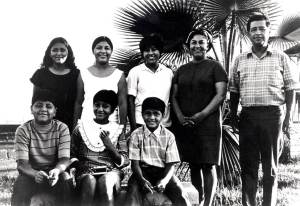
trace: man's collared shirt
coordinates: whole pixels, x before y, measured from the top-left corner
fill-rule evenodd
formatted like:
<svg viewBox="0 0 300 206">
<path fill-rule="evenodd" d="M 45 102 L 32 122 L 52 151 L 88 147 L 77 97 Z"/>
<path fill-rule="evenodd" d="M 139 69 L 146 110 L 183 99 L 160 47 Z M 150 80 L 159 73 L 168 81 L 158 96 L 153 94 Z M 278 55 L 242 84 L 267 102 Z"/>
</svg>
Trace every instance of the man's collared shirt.
<svg viewBox="0 0 300 206">
<path fill-rule="evenodd" d="M 129 160 L 136 160 L 140 161 L 144 164 L 151 166 L 154 166 L 164 168 L 166 163 L 171 163 L 180 162 L 180 160 L 174 135 L 167 129 L 160 125 L 153 133 L 145 126 L 140 127 L 133 132 L 129 140 Z"/>
<path fill-rule="evenodd" d="M 129 72 L 127 80 L 128 90 L 128 95 L 131 95 L 135 97 L 135 111 L 136 123 L 140 124 L 144 124 L 141 112 L 141 106 L 143 101 L 148 97 L 156 97 L 164 101 L 166 108 L 165 115 L 162 124 L 167 127 L 171 125 L 169 117 L 169 100 L 173 74 L 172 70 L 168 68 L 161 64 L 159 66 L 155 72 L 151 71 L 144 63 L 135 67 Z"/>
<path fill-rule="evenodd" d="M 231 92 L 240 93 L 241 105 L 246 107 L 255 106 L 272 106 L 270 105 L 278 106 L 285 103 L 285 91 L 294 89 L 296 81 L 292 78 L 292 66 L 288 56 L 282 52 L 274 50 L 268 47 L 268 48 L 264 55 L 259 59 L 252 51 L 240 54 L 236 59 L 233 66 L 230 80 L 229 89 Z"/>
</svg>

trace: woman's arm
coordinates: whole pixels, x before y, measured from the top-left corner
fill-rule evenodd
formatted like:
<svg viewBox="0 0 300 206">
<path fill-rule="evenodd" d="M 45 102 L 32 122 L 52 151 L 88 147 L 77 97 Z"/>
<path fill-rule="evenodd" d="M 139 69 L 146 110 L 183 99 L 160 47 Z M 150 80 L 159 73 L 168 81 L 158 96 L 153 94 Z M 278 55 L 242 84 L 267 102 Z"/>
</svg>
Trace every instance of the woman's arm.
<svg viewBox="0 0 300 206">
<path fill-rule="evenodd" d="M 175 83 L 173 83 L 171 91 L 171 101 L 173 109 L 179 122 L 182 126 L 188 126 L 194 124 L 184 116 L 178 104 L 177 98 L 178 92 L 178 85 Z"/>
<path fill-rule="evenodd" d="M 126 128 L 127 118 L 127 83 L 124 75 L 123 73 L 118 83 L 118 102 L 119 110 L 120 120 L 120 124 L 122 124 L 124 125 L 124 129 Z"/>
<path fill-rule="evenodd" d="M 200 122 L 209 115 L 213 112 L 217 110 L 222 103 L 226 97 L 227 87 L 227 83 L 225 82 L 216 82 L 215 85 L 216 90 L 216 94 L 212 99 L 210 102 L 202 111 L 195 114 L 191 117 L 189 118 L 196 123 L 198 123 Z"/>
<path fill-rule="evenodd" d="M 78 119 L 80 119 L 82 110 L 82 104 L 84 100 L 84 84 L 81 76 L 79 72 L 79 74 L 77 80 L 77 84 L 76 97 L 74 105 L 73 123 L 73 127 L 74 129 L 77 123 Z M 71 130 L 70 132 L 72 132 Z"/>
</svg>

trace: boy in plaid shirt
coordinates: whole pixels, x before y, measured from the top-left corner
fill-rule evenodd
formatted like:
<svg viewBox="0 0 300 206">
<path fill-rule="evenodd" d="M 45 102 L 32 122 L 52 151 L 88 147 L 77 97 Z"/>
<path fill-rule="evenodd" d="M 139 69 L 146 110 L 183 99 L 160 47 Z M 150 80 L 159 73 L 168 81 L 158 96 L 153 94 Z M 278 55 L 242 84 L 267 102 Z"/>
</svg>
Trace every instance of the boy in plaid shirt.
<svg viewBox="0 0 300 206">
<path fill-rule="evenodd" d="M 167 129 L 160 124 L 165 110 L 165 105 L 163 101 L 155 97 L 149 97 L 144 100 L 142 104 L 142 114 L 145 124 L 133 131 L 129 140 L 129 158 L 131 161 L 131 165 L 133 173 L 128 182 L 128 186 L 127 205 L 143 205 L 142 200 L 146 193 L 163 192 L 171 200 L 174 205 L 191 205 L 183 191 L 183 188 L 178 178 L 174 174 L 175 169 L 174 165 L 180 161 L 174 135 Z"/>
</svg>

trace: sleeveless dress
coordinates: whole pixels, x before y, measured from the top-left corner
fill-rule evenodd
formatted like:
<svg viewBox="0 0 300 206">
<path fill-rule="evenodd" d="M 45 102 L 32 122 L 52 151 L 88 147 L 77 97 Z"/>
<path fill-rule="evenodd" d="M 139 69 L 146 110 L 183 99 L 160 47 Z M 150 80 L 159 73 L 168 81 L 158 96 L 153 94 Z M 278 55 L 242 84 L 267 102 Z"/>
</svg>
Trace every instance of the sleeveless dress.
<svg viewBox="0 0 300 206">
<path fill-rule="evenodd" d="M 76 69 L 72 69 L 69 73 L 62 75 L 58 75 L 53 73 L 47 68 L 43 68 L 37 70 L 29 80 L 36 86 L 41 88 L 50 90 L 55 93 L 57 110 L 55 119 L 59 120 L 65 123 L 68 127 L 71 133 L 73 128 L 73 124 L 74 108 L 76 98 L 77 88 L 77 83 L 78 75 L 80 74 L 80 70 Z"/>
<path fill-rule="evenodd" d="M 113 90 L 117 95 L 118 91 L 118 83 L 123 73 L 120 69 L 115 69 L 113 73 L 106 77 L 97 77 L 93 75 L 87 69 L 83 71 L 82 72 L 82 78 L 84 83 L 85 91 L 85 96 L 83 105 L 82 118 L 84 120 L 89 120 L 94 118 L 95 116 L 93 110 L 93 98 L 96 93 L 101 90 Z M 119 123 L 118 107 L 117 107 L 113 114 L 110 115 L 109 120 L 113 122 Z"/>
</svg>

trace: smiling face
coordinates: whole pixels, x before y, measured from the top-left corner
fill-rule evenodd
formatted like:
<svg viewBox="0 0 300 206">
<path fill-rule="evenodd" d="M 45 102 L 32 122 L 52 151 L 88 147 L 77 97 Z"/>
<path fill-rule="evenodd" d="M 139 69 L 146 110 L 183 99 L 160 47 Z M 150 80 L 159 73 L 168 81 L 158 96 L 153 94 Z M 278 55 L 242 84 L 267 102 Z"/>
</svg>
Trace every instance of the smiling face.
<svg viewBox="0 0 300 206">
<path fill-rule="evenodd" d="M 198 34 L 194 35 L 196 36 L 193 36 L 189 43 L 190 52 L 195 61 L 200 60 L 201 60 L 205 58 L 206 52 L 208 48 L 208 42 L 206 37 L 202 35 Z"/>
<path fill-rule="evenodd" d="M 145 62 L 146 66 L 151 67 L 156 67 L 158 66 L 158 62 L 160 57 L 160 51 L 154 46 L 150 46 L 152 47 L 146 48 L 143 52 L 143 58 Z"/>
<path fill-rule="evenodd" d="M 142 112 L 142 116 L 146 125 L 151 132 L 155 131 L 158 127 L 161 121 L 162 121 L 163 115 L 161 112 L 162 111 L 151 109 L 146 109 L 146 110 Z"/>
<path fill-rule="evenodd" d="M 251 40 L 253 44 L 253 46 L 260 46 L 258 47 L 266 46 L 268 43 L 270 32 L 270 28 L 266 25 L 266 21 L 264 20 L 258 20 L 260 21 L 255 21 L 251 22 L 249 31 L 249 35 Z"/>
<path fill-rule="evenodd" d="M 60 43 L 56 43 L 51 47 L 50 52 L 50 56 L 54 63 L 59 64 L 63 64 L 67 60 L 68 54 L 68 50 L 66 46 L 64 45 L 66 44 Z"/>
<path fill-rule="evenodd" d="M 33 115 L 36 123 L 41 125 L 45 125 L 50 123 L 53 118 L 54 118 L 56 113 L 56 109 L 53 103 L 49 101 L 36 101 L 31 107 L 31 112 Z"/>
<path fill-rule="evenodd" d="M 95 116 L 96 121 L 102 123 L 107 123 L 108 121 L 109 116 L 112 112 L 112 108 L 111 105 L 103 101 L 99 101 L 101 100 L 97 101 L 93 104 L 93 109 Z"/>
<path fill-rule="evenodd" d="M 112 49 L 110 45 L 105 41 L 100 41 L 95 47 L 93 51 L 97 62 L 101 64 L 106 64 L 108 63 L 112 53 Z"/>
</svg>

